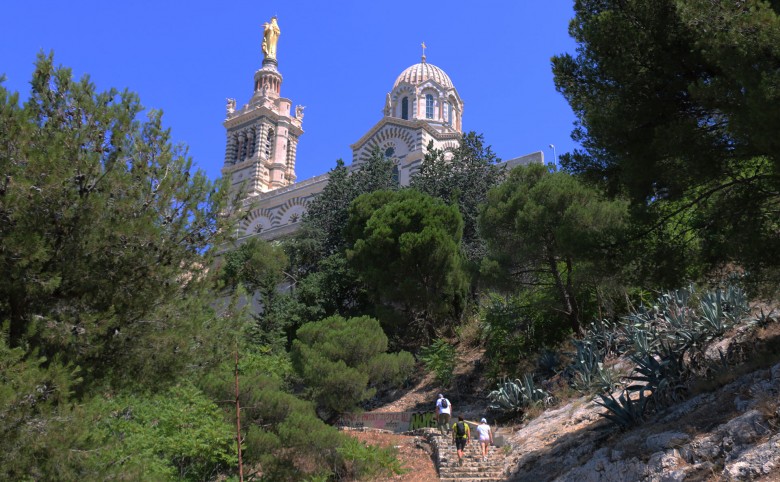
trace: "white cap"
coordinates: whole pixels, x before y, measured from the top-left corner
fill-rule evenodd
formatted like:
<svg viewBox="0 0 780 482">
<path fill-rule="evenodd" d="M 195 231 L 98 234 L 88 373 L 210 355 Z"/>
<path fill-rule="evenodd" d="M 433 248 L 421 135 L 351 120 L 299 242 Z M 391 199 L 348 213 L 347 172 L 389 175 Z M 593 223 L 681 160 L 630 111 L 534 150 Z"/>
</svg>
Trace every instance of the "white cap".
<svg viewBox="0 0 780 482">
<path fill-rule="evenodd" d="M 481 421 L 481 423 L 487 423 L 486 419 L 484 418 L 482 418 Z"/>
</svg>

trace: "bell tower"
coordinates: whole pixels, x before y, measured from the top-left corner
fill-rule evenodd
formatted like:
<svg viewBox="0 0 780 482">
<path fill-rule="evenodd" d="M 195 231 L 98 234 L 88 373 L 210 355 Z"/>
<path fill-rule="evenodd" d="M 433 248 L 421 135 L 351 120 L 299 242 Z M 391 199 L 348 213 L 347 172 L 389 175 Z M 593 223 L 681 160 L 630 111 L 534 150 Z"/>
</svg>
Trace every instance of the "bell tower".
<svg viewBox="0 0 780 482">
<path fill-rule="evenodd" d="M 226 147 L 222 175 L 230 178 L 232 193 L 243 192 L 243 197 L 251 197 L 293 184 L 296 180 L 295 165 L 298 139 L 302 134 L 303 106 L 296 106 L 295 114 L 291 115 L 291 100 L 281 97 L 282 74 L 278 71 L 277 44 L 280 33 L 277 18 L 273 18 L 263 25 L 264 31 L 262 46 L 264 57 L 261 68 L 254 73 L 253 94 L 247 104 L 237 109 L 235 99 L 227 99 L 226 118 L 223 124 L 226 129 Z"/>
</svg>

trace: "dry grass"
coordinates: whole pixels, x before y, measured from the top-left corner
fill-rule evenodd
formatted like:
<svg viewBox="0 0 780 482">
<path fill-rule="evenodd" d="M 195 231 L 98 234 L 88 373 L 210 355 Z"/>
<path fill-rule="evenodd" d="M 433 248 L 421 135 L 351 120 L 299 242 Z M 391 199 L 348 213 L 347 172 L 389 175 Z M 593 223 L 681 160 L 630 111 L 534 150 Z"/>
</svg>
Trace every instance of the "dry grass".
<svg viewBox="0 0 780 482">
<path fill-rule="evenodd" d="M 401 475 L 387 476 L 371 479 L 375 481 L 428 482 L 438 482 L 439 478 L 431 456 L 430 448 L 422 438 L 376 431 L 350 431 L 346 433 L 366 443 L 383 447 L 395 447 L 398 451 L 398 457 L 407 472 Z"/>
<path fill-rule="evenodd" d="M 773 323 L 764 328 L 759 329 L 756 334 L 755 340 L 749 348 L 749 357 L 741 363 L 726 370 L 718 370 L 712 376 L 696 380 L 689 388 L 690 395 L 694 396 L 698 394 L 712 392 L 746 374 L 769 368 L 780 360 L 780 323 Z"/>
<path fill-rule="evenodd" d="M 763 392 L 757 399 L 757 410 L 764 416 L 767 423 L 768 423 L 772 430 L 776 431 L 780 430 L 780 402 L 777 398 Z"/>
<path fill-rule="evenodd" d="M 455 329 L 458 340 L 461 345 L 466 347 L 473 348 L 480 347 L 482 340 L 482 332 L 481 323 L 477 316 L 469 319 Z"/>
</svg>

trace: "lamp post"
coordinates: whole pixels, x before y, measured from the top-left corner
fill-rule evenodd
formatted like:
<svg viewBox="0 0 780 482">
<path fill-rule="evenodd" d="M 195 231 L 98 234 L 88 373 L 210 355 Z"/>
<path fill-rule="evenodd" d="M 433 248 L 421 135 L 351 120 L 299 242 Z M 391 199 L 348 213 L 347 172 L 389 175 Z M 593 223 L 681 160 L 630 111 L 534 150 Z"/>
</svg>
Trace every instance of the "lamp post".
<svg viewBox="0 0 780 482">
<path fill-rule="evenodd" d="M 554 144 L 549 144 L 549 149 L 550 147 L 553 151 L 553 161 L 555 166 L 557 167 L 558 163 L 555 146 Z"/>
</svg>

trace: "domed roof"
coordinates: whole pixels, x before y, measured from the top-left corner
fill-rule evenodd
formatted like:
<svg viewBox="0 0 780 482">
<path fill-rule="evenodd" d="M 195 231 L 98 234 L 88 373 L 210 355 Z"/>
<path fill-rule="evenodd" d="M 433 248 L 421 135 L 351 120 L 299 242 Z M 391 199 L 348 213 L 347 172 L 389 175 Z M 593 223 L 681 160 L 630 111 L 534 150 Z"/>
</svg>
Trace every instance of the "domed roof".
<svg viewBox="0 0 780 482">
<path fill-rule="evenodd" d="M 427 63 L 423 60 L 423 62 L 410 66 L 399 75 L 394 84 L 393 88 L 397 87 L 400 83 L 405 82 L 409 83 L 413 85 L 418 85 L 430 79 L 436 82 L 445 88 L 454 88 L 452 81 L 444 71 L 434 65 Z"/>
</svg>

